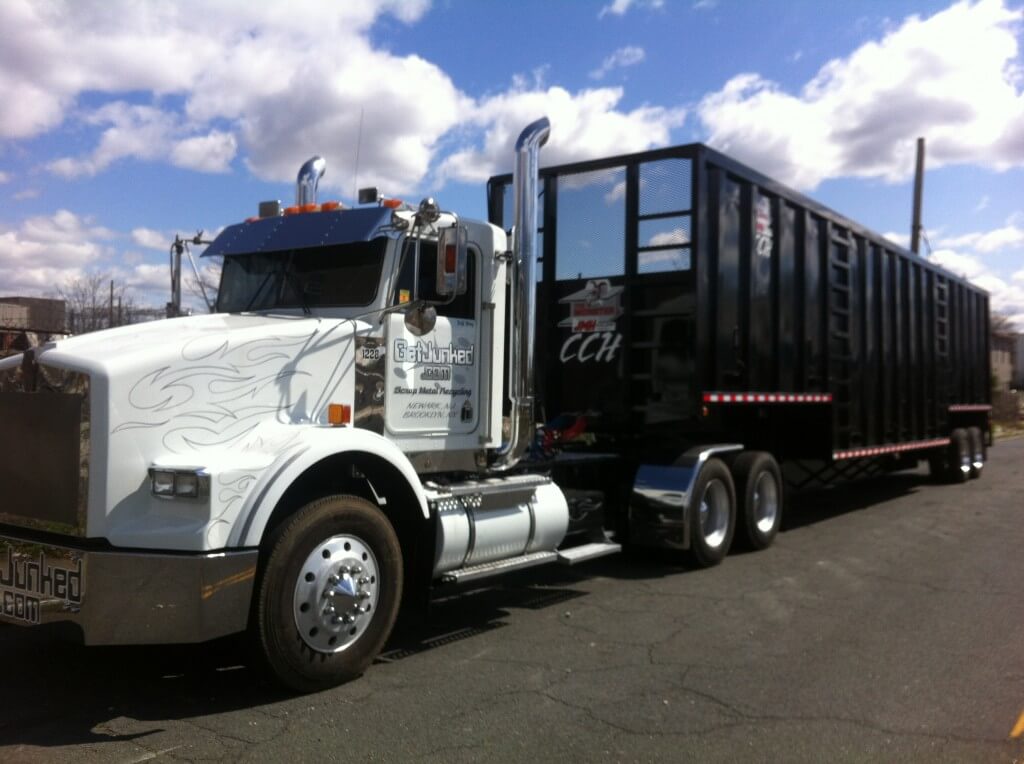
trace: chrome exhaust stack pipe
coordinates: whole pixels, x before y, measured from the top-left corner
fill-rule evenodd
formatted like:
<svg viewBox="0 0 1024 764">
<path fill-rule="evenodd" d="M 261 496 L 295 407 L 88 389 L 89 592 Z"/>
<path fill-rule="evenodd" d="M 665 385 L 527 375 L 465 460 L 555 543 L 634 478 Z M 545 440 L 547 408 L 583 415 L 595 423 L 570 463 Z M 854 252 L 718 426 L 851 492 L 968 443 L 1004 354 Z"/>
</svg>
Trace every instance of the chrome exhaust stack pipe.
<svg viewBox="0 0 1024 764">
<path fill-rule="evenodd" d="M 524 128 L 516 143 L 513 182 L 514 200 L 512 318 L 510 334 L 509 393 L 511 406 L 509 439 L 498 449 L 492 469 L 499 471 L 510 469 L 518 463 L 533 437 L 535 428 L 534 390 L 536 318 L 537 217 L 539 151 L 550 135 L 550 122 L 545 116 Z"/>
<path fill-rule="evenodd" d="M 296 205 L 316 204 L 318 184 L 326 170 L 326 160 L 319 156 L 314 156 L 305 162 L 298 172 L 296 186 Z"/>
</svg>

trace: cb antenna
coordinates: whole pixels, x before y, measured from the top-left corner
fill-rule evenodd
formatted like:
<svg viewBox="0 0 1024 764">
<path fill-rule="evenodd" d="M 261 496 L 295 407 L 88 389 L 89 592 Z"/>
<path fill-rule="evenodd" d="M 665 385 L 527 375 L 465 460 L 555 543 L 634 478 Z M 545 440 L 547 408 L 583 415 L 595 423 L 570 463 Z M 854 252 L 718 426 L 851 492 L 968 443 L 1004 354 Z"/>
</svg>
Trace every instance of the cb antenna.
<svg viewBox="0 0 1024 764">
<path fill-rule="evenodd" d="M 364 107 L 361 107 L 360 112 L 360 116 L 357 139 L 354 168 L 354 191 L 353 198 L 358 198 L 358 174 L 361 143 L 361 138 L 363 127 Z"/>
</svg>

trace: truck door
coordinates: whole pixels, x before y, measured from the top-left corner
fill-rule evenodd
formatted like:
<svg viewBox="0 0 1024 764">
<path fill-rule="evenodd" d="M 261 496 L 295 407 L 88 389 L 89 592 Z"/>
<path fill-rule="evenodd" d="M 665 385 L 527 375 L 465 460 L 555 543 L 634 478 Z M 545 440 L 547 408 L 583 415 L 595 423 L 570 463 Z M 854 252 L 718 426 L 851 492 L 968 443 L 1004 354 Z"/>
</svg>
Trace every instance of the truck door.
<svg viewBox="0 0 1024 764">
<path fill-rule="evenodd" d="M 471 436 L 477 431 L 480 421 L 480 400 L 479 389 L 481 356 L 479 338 L 476 253 L 470 248 L 465 292 L 446 304 L 436 304 L 437 318 L 433 328 L 420 332 L 407 324 L 405 313 L 391 313 L 387 319 L 388 350 L 387 354 L 385 424 L 390 432 L 401 435 L 445 434 Z M 436 296 L 436 243 L 427 241 L 420 242 L 418 279 L 416 270 L 415 241 L 407 241 L 393 298 L 396 305 L 420 299 L 433 300 Z"/>
</svg>

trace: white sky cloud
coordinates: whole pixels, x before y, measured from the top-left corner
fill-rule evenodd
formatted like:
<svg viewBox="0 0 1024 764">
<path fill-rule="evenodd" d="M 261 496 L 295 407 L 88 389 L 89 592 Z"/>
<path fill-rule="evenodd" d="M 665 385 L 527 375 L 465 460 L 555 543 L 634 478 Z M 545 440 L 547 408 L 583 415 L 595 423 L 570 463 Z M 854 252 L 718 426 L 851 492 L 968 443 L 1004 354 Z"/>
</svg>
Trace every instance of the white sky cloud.
<svg viewBox="0 0 1024 764">
<path fill-rule="evenodd" d="M 131 233 L 132 240 L 138 245 L 150 249 L 154 249 L 164 252 L 168 251 L 173 240 L 173 236 L 152 229 L 139 227 L 132 230 Z"/>
<path fill-rule="evenodd" d="M 602 7 L 598 14 L 598 18 L 602 18 L 609 14 L 617 16 L 621 16 L 625 14 L 633 8 L 645 7 L 655 9 L 664 7 L 664 0 L 612 0 L 614 1 Z"/>
<path fill-rule="evenodd" d="M 589 76 L 593 79 L 601 79 L 615 69 L 628 67 L 636 65 L 642 62 L 645 57 L 645 52 L 643 48 L 636 46 L 626 46 L 616 50 L 612 54 L 605 58 L 600 67 L 590 72 Z"/>
<path fill-rule="evenodd" d="M 0 184 L 4 184 L 10 182 L 12 176 L 8 173 L 0 170 Z"/>
<path fill-rule="evenodd" d="M 514 142 L 522 127 L 541 114 L 547 115 L 554 126 L 540 159 L 544 165 L 551 165 L 642 150 L 669 142 L 670 128 L 680 126 L 685 118 L 685 110 L 645 105 L 628 112 L 616 110 L 624 91 L 620 88 L 598 88 L 572 93 L 560 87 L 541 88 L 515 89 L 480 101 L 468 117 L 468 122 L 482 131 L 482 146 L 453 152 L 441 165 L 441 175 L 468 182 L 481 182 L 498 172 L 510 170 Z"/>
<path fill-rule="evenodd" d="M 990 294 L 990 309 L 994 312 L 1007 316 L 1014 320 L 1020 331 L 1024 331 L 1024 270 L 1020 270 L 1007 279 L 997 274 L 986 256 L 991 257 L 992 253 L 1004 249 L 1017 250 L 1024 254 L 1024 236 L 1015 244 L 1007 244 L 1006 227 L 988 232 L 979 232 L 940 240 L 938 248 L 927 256 L 929 260 L 987 290 Z M 981 249 L 982 246 L 990 247 L 993 242 L 1000 242 L 997 248 Z"/>
<path fill-rule="evenodd" d="M 1015 248 L 1024 250 L 1024 227 L 1011 223 L 1003 227 L 988 232 L 974 232 L 954 237 L 941 239 L 938 243 L 942 246 L 953 248 L 969 248 L 980 253 L 990 253 Z"/>
<path fill-rule="evenodd" d="M 115 233 L 67 210 L 60 210 L 51 216 L 37 216 L 26 219 L 19 227 L 12 229 L 0 229 L 0 270 L 4 275 L 4 291 L 11 293 L 49 293 L 67 278 L 79 276 L 90 264 L 95 264 L 112 252 L 110 243 Z"/>
<path fill-rule="evenodd" d="M 916 137 L 926 137 L 928 167 L 972 161 L 998 169 L 1024 166 L 1024 106 L 1016 35 L 1024 10 L 1007 8 L 1002 0 L 982 0 L 976 3 L 960 2 L 926 19 L 912 16 L 877 42 L 867 42 L 847 57 L 830 60 L 798 93 L 790 93 L 756 73 L 737 74 L 719 90 L 702 98 L 698 111 L 712 145 L 751 163 L 768 174 L 805 189 L 814 189 L 823 179 L 846 176 L 904 180 L 912 175 Z"/>
</svg>

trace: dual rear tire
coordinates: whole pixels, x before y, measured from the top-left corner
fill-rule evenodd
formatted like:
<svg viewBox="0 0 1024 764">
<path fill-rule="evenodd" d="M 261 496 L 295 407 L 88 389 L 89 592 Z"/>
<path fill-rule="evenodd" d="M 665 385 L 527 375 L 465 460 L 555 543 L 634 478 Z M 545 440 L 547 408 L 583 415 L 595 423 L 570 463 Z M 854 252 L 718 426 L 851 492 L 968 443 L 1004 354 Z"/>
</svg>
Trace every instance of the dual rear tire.
<svg viewBox="0 0 1024 764">
<path fill-rule="evenodd" d="M 720 458 L 710 458 L 702 468 L 693 489 L 689 522 L 690 556 L 699 567 L 709 567 L 720 563 L 727 554 L 735 538 L 746 548 L 757 550 L 766 548 L 773 542 L 781 524 L 783 501 L 783 485 L 780 468 L 774 458 L 766 452 L 744 451 L 732 461 L 731 468 Z"/>
</svg>

